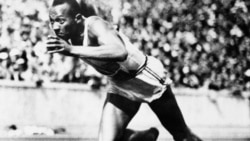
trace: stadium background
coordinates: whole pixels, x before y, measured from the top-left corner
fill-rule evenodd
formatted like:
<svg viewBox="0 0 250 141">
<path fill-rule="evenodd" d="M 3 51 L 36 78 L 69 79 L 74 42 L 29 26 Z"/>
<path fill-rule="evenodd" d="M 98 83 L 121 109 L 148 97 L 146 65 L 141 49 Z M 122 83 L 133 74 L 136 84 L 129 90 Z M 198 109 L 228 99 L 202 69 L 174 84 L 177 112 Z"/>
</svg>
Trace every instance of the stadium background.
<svg viewBox="0 0 250 141">
<path fill-rule="evenodd" d="M 246 0 L 167 0 L 140 0 L 136 1 L 128 0 L 119 1 L 113 0 L 102 1 L 98 0 L 88 0 L 88 3 L 96 5 L 92 8 L 102 17 L 117 24 L 122 31 L 128 36 L 135 45 L 146 53 L 159 58 L 163 63 L 177 93 L 179 102 L 184 109 L 184 114 L 199 133 L 201 129 L 197 126 L 201 124 L 204 126 L 215 125 L 237 126 L 237 128 L 230 128 L 231 133 L 238 137 L 242 136 L 246 137 L 249 132 L 249 115 L 250 67 L 250 12 L 250 2 Z M 103 101 L 103 91 L 107 82 L 106 78 L 76 59 L 55 54 L 45 54 L 45 42 L 48 34 L 53 34 L 49 28 L 48 13 L 48 6 L 51 1 L 41 0 L 0 0 L 0 51 L 1 107 L 2 119 L 1 124 L 5 131 L 13 130 L 13 124 L 20 124 L 15 126 L 35 125 L 52 125 L 49 121 L 57 119 L 66 122 L 68 118 L 63 116 L 56 112 L 62 110 L 66 113 L 72 109 L 65 111 L 58 106 L 53 110 L 54 116 L 48 115 L 48 121 L 43 123 L 36 120 L 29 122 L 41 115 L 37 108 L 26 110 L 25 108 L 34 106 L 39 99 L 39 95 L 59 95 L 64 92 L 64 97 L 70 99 L 71 96 L 65 93 L 75 93 L 81 98 L 80 92 L 85 92 L 87 88 L 89 93 L 94 93 L 97 99 L 92 101 Z M 41 103 L 41 107 L 46 107 L 47 102 L 53 103 L 60 105 L 60 101 L 53 101 L 53 96 Z M 198 98 L 206 99 L 207 106 L 219 106 L 212 112 L 206 109 L 206 105 L 200 106 L 204 101 Z M 22 114 L 30 115 L 30 117 L 22 120 Z M 72 117 L 77 115 L 80 110 L 73 113 L 69 113 Z M 229 121 L 221 122 L 228 117 L 233 117 Z M 25 102 L 20 102 L 22 98 L 29 99 Z M 224 118 L 217 113 L 225 113 Z M 38 95 L 38 97 L 32 98 L 31 94 Z M 20 110 L 14 110 L 18 104 Z M 74 121 L 82 122 L 80 118 Z M 8 114 L 15 111 L 16 114 Z M 68 105 L 73 105 L 74 101 Z M 227 107 L 221 109 L 223 105 Z M 201 118 L 196 118 L 200 114 Z M 7 115 L 11 115 L 8 120 Z M 205 119 L 207 123 L 202 123 Z M 91 112 L 87 110 L 82 112 Z M 59 88 L 67 88 L 62 90 Z"/>
</svg>

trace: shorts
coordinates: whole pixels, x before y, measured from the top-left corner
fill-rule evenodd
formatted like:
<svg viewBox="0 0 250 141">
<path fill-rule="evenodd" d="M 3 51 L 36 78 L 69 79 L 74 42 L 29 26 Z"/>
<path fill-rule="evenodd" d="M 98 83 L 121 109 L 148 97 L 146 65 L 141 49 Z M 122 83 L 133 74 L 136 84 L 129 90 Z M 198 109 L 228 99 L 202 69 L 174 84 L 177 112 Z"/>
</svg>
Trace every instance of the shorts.
<svg viewBox="0 0 250 141">
<path fill-rule="evenodd" d="M 166 78 L 165 70 L 161 62 L 155 58 L 150 56 L 151 57 L 147 57 L 145 64 L 139 70 L 134 77 L 132 77 L 126 80 L 127 79 L 118 79 L 114 76 L 115 77 L 110 77 L 110 86 L 108 92 L 109 93 L 113 93 L 121 95 L 133 101 L 145 102 L 149 103 L 161 97 L 165 90 L 166 90 L 169 83 L 167 83 Z"/>
</svg>

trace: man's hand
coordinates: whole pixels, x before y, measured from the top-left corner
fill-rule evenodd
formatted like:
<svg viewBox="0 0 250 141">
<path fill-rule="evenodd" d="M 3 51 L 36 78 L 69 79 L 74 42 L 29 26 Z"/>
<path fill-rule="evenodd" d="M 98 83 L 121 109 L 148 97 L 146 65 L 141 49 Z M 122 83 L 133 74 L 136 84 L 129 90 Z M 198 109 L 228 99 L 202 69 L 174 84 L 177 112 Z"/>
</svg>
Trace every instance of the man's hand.
<svg viewBox="0 0 250 141">
<path fill-rule="evenodd" d="M 65 41 L 55 36 L 48 36 L 48 39 L 46 43 L 47 47 L 47 53 L 55 53 L 64 52 L 64 53 L 69 51 L 70 46 L 69 43 L 68 43 Z"/>
</svg>

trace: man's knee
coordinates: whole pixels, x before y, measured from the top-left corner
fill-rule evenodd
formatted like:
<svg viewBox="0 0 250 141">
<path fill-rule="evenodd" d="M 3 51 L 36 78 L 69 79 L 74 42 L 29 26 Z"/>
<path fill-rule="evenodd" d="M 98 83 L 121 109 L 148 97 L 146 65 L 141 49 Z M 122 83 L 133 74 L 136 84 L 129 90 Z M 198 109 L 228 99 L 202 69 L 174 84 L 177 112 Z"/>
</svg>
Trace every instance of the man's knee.
<svg viewBox="0 0 250 141">
<path fill-rule="evenodd" d="M 125 134 L 123 135 L 122 140 L 123 141 L 156 141 L 158 137 L 159 133 L 158 129 L 153 127 L 152 128 L 145 130 L 138 131 L 134 130 L 127 129 Z"/>
</svg>

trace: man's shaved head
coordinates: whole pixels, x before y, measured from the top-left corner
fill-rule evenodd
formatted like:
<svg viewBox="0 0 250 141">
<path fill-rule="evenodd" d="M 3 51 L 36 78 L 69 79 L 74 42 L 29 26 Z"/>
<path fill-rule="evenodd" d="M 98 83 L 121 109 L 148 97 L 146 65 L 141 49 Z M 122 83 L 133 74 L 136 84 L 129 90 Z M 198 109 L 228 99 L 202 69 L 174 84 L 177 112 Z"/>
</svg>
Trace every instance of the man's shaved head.
<svg viewBox="0 0 250 141">
<path fill-rule="evenodd" d="M 79 5 L 75 0 L 53 0 L 52 5 L 51 7 L 55 7 L 59 5 L 66 4 L 67 4 L 71 7 L 68 14 L 70 14 L 70 16 L 75 16 L 79 13 L 82 13 Z"/>
<path fill-rule="evenodd" d="M 70 5 L 71 9 L 70 14 L 72 14 L 72 16 L 74 16 L 79 13 L 86 17 L 87 17 L 91 16 L 96 15 L 96 10 L 95 6 L 91 5 L 91 1 L 89 0 L 53 0 L 51 8 L 52 7 L 54 7 L 58 5 L 65 4 L 65 3 L 69 5 Z"/>
<path fill-rule="evenodd" d="M 82 16 L 80 7 L 78 3 L 74 0 L 53 0 L 52 4 L 49 10 L 49 15 L 51 26 L 57 36 L 65 40 L 67 40 L 75 37 L 82 33 L 82 32 L 84 28 L 83 23 L 84 21 Z"/>
</svg>

